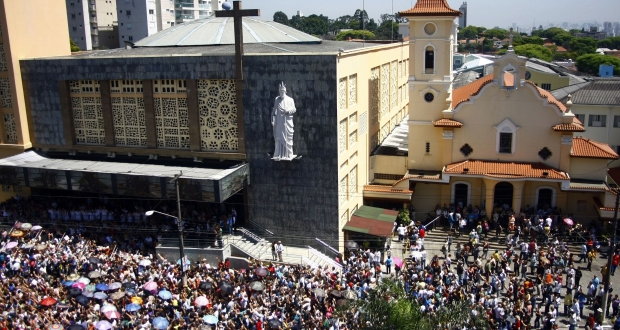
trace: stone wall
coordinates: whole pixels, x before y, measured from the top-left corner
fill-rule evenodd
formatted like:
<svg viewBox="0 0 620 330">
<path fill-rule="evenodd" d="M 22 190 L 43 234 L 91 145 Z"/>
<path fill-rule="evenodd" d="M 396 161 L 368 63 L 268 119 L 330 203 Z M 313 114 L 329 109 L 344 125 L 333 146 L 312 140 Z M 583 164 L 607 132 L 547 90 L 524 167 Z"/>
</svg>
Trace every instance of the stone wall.
<svg viewBox="0 0 620 330">
<path fill-rule="evenodd" d="M 337 91 L 336 56 L 287 55 L 277 56 L 249 57 L 245 62 L 247 87 L 244 91 L 246 152 L 251 171 L 251 184 L 247 189 L 249 218 L 271 231 L 286 244 L 305 245 L 316 244 L 315 237 L 337 247 L 338 234 L 337 157 Z M 287 88 L 287 94 L 295 100 L 297 112 L 294 116 L 294 153 L 302 157 L 292 161 L 272 161 L 269 155 L 274 153 L 274 143 L 270 115 L 280 82 L 284 82 Z"/>
<path fill-rule="evenodd" d="M 248 218 L 268 229 L 286 243 L 299 245 L 316 244 L 315 238 L 319 238 L 333 246 L 338 247 L 337 132 L 337 92 L 336 55 L 252 55 L 245 57 L 244 70 L 245 139 L 247 160 L 250 164 L 251 184 L 247 190 Z M 35 145 L 65 145 L 63 121 L 58 81 L 76 80 L 157 79 L 234 79 L 234 56 L 167 56 L 161 57 L 90 58 L 30 60 L 21 61 L 23 76 L 29 83 L 30 107 Z M 280 81 L 286 84 L 289 95 L 295 100 L 297 112 L 294 117 L 294 152 L 302 158 L 291 161 L 274 162 L 269 156 L 274 150 L 274 142 L 270 116 Z"/>
</svg>

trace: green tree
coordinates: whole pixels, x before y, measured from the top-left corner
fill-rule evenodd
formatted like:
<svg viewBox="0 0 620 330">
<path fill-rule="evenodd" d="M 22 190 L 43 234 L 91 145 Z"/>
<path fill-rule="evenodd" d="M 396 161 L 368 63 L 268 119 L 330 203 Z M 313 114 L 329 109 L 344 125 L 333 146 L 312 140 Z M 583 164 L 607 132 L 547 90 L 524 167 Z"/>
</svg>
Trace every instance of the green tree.
<svg viewBox="0 0 620 330">
<path fill-rule="evenodd" d="M 576 65 L 580 72 L 588 73 L 594 75 L 598 75 L 599 71 L 599 66 L 602 64 L 609 64 L 614 66 L 614 75 L 620 75 L 620 59 L 615 57 L 606 55 L 598 54 L 588 54 L 580 56 L 576 59 Z"/>
<path fill-rule="evenodd" d="M 475 39 L 479 32 L 478 27 L 474 26 L 471 25 L 459 30 L 458 34 L 458 38 L 459 40 L 466 39 Z"/>
<path fill-rule="evenodd" d="M 383 21 L 381 25 L 377 28 L 376 37 L 377 40 L 398 40 L 398 23 L 397 23 L 390 21 Z"/>
<path fill-rule="evenodd" d="M 288 25 L 298 30 L 302 30 L 303 21 L 305 18 L 298 15 L 295 15 L 291 17 L 291 18 Z"/>
<path fill-rule="evenodd" d="M 567 32 L 562 32 L 564 33 L 559 33 L 553 36 L 552 41 L 558 45 L 567 46 L 569 45 L 571 40 L 575 38 L 574 36 Z"/>
<path fill-rule="evenodd" d="M 279 23 L 286 25 L 290 25 L 289 24 L 288 16 L 285 13 L 281 11 L 278 11 L 274 13 L 273 17 L 273 21 Z"/>
<path fill-rule="evenodd" d="M 365 10 L 357 9 L 353 15 L 353 18 L 359 22 L 362 22 L 362 26 L 359 26 L 359 29 L 366 29 L 366 27 L 369 22 L 369 18 L 367 13 Z"/>
<path fill-rule="evenodd" d="M 325 16 L 321 17 L 313 14 L 307 17 L 303 21 L 301 30 L 306 33 L 314 35 L 322 35 L 327 34 L 328 26 L 327 21 Z"/>
<path fill-rule="evenodd" d="M 571 51 L 575 53 L 579 56 L 587 54 L 595 53 L 598 45 L 595 39 L 587 37 L 580 37 L 574 38 L 570 41 L 569 47 Z"/>
<path fill-rule="evenodd" d="M 397 217 L 398 221 L 398 223 L 407 226 L 411 223 L 410 214 L 409 210 L 406 208 L 400 210 Z"/>
<path fill-rule="evenodd" d="M 510 32 L 508 30 L 496 28 L 492 28 L 494 29 L 489 29 L 485 31 L 484 32 L 485 37 L 489 38 L 493 38 L 497 37 L 499 40 L 504 39 L 508 37 Z"/>
<path fill-rule="evenodd" d="M 378 26 L 374 19 L 371 18 L 368 22 L 366 26 L 366 30 L 373 32 L 373 33 L 377 31 L 378 30 Z"/>
<path fill-rule="evenodd" d="M 598 41 L 598 47 L 600 48 L 619 49 L 620 49 L 620 37 L 610 37 L 605 39 Z"/>
<path fill-rule="evenodd" d="M 523 37 L 522 40 L 523 40 L 523 44 L 528 44 L 543 45 L 545 40 L 539 37 Z"/>
<path fill-rule="evenodd" d="M 77 44 L 72 40 L 70 38 L 70 48 L 71 52 L 79 52 L 81 50 Z"/>
<path fill-rule="evenodd" d="M 346 40 L 349 38 L 354 39 L 374 40 L 375 38 L 375 34 L 369 31 L 363 30 L 350 30 L 348 31 L 343 31 L 336 35 L 335 40 L 339 41 Z"/>
<path fill-rule="evenodd" d="M 541 59 L 545 61 L 551 61 L 553 58 L 553 53 L 549 49 L 545 47 L 540 45 L 530 44 L 523 44 L 525 45 L 515 46 L 514 50 L 516 54 L 530 58 L 536 58 Z"/>
</svg>

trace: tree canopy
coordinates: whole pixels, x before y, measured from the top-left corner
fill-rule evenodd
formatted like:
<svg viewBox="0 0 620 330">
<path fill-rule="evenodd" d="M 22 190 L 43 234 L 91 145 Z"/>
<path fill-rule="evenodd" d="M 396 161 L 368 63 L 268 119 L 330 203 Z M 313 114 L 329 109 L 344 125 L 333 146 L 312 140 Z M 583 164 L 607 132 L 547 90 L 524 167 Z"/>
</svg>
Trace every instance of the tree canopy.
<svg viewBox="0 0 620 330">
<path fill-rule="evenodd" d="M 375 39 L 375 34 L 369 31 L 363 30 L 350 30 L 346 31 L 343 31 L 336 35 L 335 40 L 340 41 L 346 40 L 349 38 L 354 39 L 358 39 L 371 40 Z"/>
<path fill-rule="evenodd" d="M 494 29 L 489 29 L 485 31 L 484 32 L 485 37 L 489 38 L 493 38 L 497 37 L 499 40 L 504 39 L 508 37 L 510 32 L 508 30 L 496 28 L 492 28 Z"/>
<path fill-rule="evenodd" d="M 281 11 L 278 11 L 274 13 L 273 17 L 273 21 L 279 23 L 286 25 L 290 24 L 289 23 L 288 17 L 285 13 Z"/>
<path fill-rule="evenodd" d="M 595 75 L 598 75 L 599 71 L 599 66 L 602 64 L 609 64 L 614 66 L 614 75 L 620 75 L 620 59 L 615 57 L 606 55 L 598 54 L 588 54 L 580 56 L 576 59 L 576 65 L 579 71 Z"/>
<path fill-rule="evenodd" d="M 514 50 L 516 54 L 530 58 L 537 58 L 546 61 L 553 61 L 553 54 L 551 50 L 541 45 L 529 44 L 523 44 L 525 45 L 515 46 Z"/>
<path fill-rule="evenodd" d="M 620 37 L 610 37 L 605 39 L 598 41 L 598 47 L 600 48 L 619 49 L 620 49 Z"/>
<path fill-rule="evenodd" d="M 81 50 L 77 44 L 72 40 L 70 38 L 70 48 L 71 52 L 79 52 Z"/>
<path fill-rule="evenodd" d="M 597 41 L 595 39 L 587 37 L 580 37 L 574 38 L 570 41 L 569 47 L 572 52 L 576 54 L 576 56 L 580 56 L 586 54 L 595 53 L 598 45 Z"/>
</svg>

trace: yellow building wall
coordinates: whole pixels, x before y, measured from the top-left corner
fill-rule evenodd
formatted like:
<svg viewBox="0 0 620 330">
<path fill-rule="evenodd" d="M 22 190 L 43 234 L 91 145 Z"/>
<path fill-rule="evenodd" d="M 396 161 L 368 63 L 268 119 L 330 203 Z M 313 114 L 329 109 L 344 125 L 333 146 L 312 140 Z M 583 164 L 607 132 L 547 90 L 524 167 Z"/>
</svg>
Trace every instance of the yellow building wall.
<svg viewBox="0 0 620 330">
<path fill-rule="evenodd" d="M 27 117 L 27 97 L 24 93 L 19 63 L 20 59 L 45 56 L 70 55 L 69 36 L 65 0 L 48 0 L 44 1 L 26 0 L 18 1 L 2 1 L 0 5 L 0 27 L 1 35 L 0 42 L 2 42 L 7 63 L 7 71 L 0 72 L 0 78 L 8 78 L 11 91 L 11 108 L 1 108 L 2 114 L 0 122 L 0 156 L 2 158 L 17 154 L 32 146 L 29 133 Z M 4 119 L 4 114 L 14 114 L 14 119 L 17 135 L 17 143 L 8 144 L 5 130 Z M 2 189 L 0 193 L 0 201 L 12 196 L 15 192 Z M 17 193 L 22 194 L 28 194 L 27 188 L 20 188 Z"/>
<path fill-rule="evenodd" d="M 534 87 L 528 84 L 509 93 L 490 83 L 480 93 L 475 99 L 473 104 L 462 104 L 458 106 L 453 116 L 454 119 L 463 123 L 463 128 L 455 129 L 453 142 L 452 163 L 462 161 L 468 158 L 505 161 L 532 162 L 541 162 L 555 168 L 560 168 L 561 132 L 553 131 L 551 127 L 556 124 L 562 123 L 562 119 L 559 109 L 553 105 L 548 105 L 547 100 L 540 97 Z M 516 141 L 512 154 L 502 153 L 497 153 L 497 131 L 494 127 L 508 118 L 519 128 L 516 132 Z M 545 146 L 552 152 L 552 156 L 545 161 L 537 154 Z M 466 142 L 474 150 L 467 158 L 459 150 Z M 509 97 L 510 102 L 506 102 Z"/>
<path fill-rule="evenodd" d="M 581 136 L 600 142 L 607 143 L 615 149 L 620 145 L 620 127 L 614 127 L 614 116 L 620 116 L 620 106 L 598 105 L 573 104 L 571 111 L 576 115 L 584 115 L 583 122 L 586 132 L 575 133 L 575 136 Z M 589 126 L 589 115 L 602 115 L 606 116 L 606 122 L 605 127 L 597 127 Z M 610 164 L 608 168 L 611 168 L 620 166 L 620 159 Z"/>
<path fill-rule="evenodd" d="M 564 87 L 569 86 L 569 76 L 562 76 L 555 73 L 550 73 L 542 72 L 527 68 L 527 71 L 530 72 L 531 76 L 529 80 L 537 85 L 537 86 L 542 88 L 544 84 L 550 84 L 550 88 L 548 90 L 552 91 L 553 90 Z"/>
<path fill-rule="evenodd" d="M 576 179 L 580 179 L 595 180 L 600 181 L 605 180 L 607 173 L 607 164 L 610 160 L 605 159 L 581 158 L 571 157 L 570 168 L 569 174 L 571 178 Z"/>
<path fill-rule="evenodd" d="M 588 224 L 592 221 L 597 221 L 599 217 L 593 198 L 598 197 L 601 201 L 604 200 L 604 193 L 578 192 L 571 192 L 567 197 L 567 201 L 564 213 L 567 214 L 573 214 L 580 224 Z"/>
<path fill-rule="evenodd" d="M 381 138 L 385 138 L 403 118 L 406 111 L 408 97 L 407 88 L 408 43 L 393 43 L 340 54 L 337 59 L 338 95 L 338 112 L 337 116 L 339 153 L 338 158 L 339 169 L 338 176 L 340 190 L 338 195 L 346 195 L 345 199 L 341 201 L 339 209 L 340 227 L 344 226 L 353 212 L 363 204 L 363 186 L 373 181 L 370 154 Z M 395 80 L 388 79 L 387 91 L 381 86 L 380 79 L 386 64 L 389 69 L 388 78 L 393 72 L 391 65 L 395 65 Z M 379 95 L 371 93 L 371 86 L 374 82 L 379 84 Z M 382 102 L 386 102 L 385 96 L 380 93 L 387 93 L 388 111 L 381 112 Z M 402 166 L 400 170 L 395 172 L 403 176 L 406 172 L 406 166 Z M 351 183 L 351 174 L 355 169 L 356 183 Z M 342 181 L 347 178 L 346 191 L 342 191 Z M 340 231 L 340 245 L 344 244 L 343 232 Z M 378 77 L 373 77 L 373 72 L 378 67 Z M 350 93 L 353 89 L 356 91 L 354 96 Z M 378 112 L 373 115 L 373 109 Z M 355 134 L 355 139 L 350 135 Z M 343 144 L 342 137 L 346 140 Z M 343 245 L 338 248 L 343 249 Z"/>
<path fill-rule="evenodd" d="M 415 187 L 414 196 L 412 200 L 412 204 L 416 211 L 416 220 L 425 220 L 427 212 L 435 215 L 435 208 L 437 204 L 443 205 L 442 200 L 443 200 L 442 193 L 443 186 L 449 187 L 445 185 L 430 183 L 418 182 Z"/>
</svg>

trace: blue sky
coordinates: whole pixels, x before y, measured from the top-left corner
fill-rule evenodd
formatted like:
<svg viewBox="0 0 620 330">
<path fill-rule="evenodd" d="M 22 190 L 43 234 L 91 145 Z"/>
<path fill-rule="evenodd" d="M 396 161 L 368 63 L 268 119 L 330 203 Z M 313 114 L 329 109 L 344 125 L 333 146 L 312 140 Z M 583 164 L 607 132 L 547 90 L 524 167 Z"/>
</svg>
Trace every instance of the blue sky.
<svg viewBox="0 0 620 330">
<path fill-rule="evenodd" d="M 560 23 L 565 21 L 578 23 L 582 23 L 598 21 L 601 25 L 605 21 L 620 21 L 620 0 L 520 0 L 516 1 L 502 0 L 468 0 L 468 24 L 472 25 L 490 27 L 498 26 L 503 27 L 509 27 L 514 21 L 520 26 L 532 27 L 535 19 L 537 25 L 545 25 L 552 22 Z M 261 18 L 271 20 L 275 11 L 282 11 L 291 17 L 299 10 L 306 16 L 313 14 L 324 14 L 331 18 L 336 18 L 343 15 L 352 15 L 357 8 L 362 8 L 363 0 L 345 0 L 341 1 L 327 0 L 243 0 L 243 8 L 261 9 Z M 370 17 L 377 20 L 381 14 L 391 12 L 392 1 L 388 0 L 365 0 L 365 7 Z M 406 10 L 415 4 L 416 0 L 393 0 L 394 11 Z M 462 4 L 463 0 L 448 0 L 449 4 L 456 9 Z"/>
</svg>

